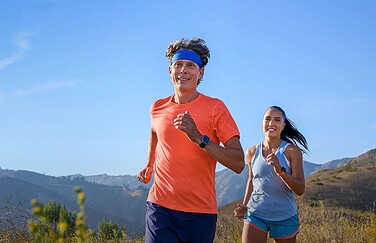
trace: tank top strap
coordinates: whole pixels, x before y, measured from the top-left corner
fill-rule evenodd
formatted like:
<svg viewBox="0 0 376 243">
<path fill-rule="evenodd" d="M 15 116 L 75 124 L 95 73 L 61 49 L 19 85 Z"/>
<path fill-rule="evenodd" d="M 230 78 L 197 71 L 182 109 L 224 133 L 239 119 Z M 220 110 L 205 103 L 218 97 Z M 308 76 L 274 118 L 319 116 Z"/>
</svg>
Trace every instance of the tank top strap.
<svg viewBox="0 0 376 243">
<path fill-rule="evenodd" d="M 253 164 L 256 159 L 260 156 L 260 152 L 261 150 L 261 155 L 262 157 L 262 153 L 261 148 L 262 150 L 262 142 L 256 145 L 256 149 L 254 157 L 252 163 Z"/>
<path fill-rule="evenodd" d="M 290 144 L 291 146 L 291 144 L 285 141 L 282 142 L 285 144 L 281 144 L 282 147 L 281 152 L 284 153 L 286 149 Z"/>
<path fill-rule="evenodd" d="M 278 147 L 278 151 L 285 159 L 287 165 L 290 169 L 291 164 L 290 166 L 290 162 L 287 158 L 284 153 L 288 146 L 292 144 L 287 142 L 283 140 L 282 141 L 279 148 Z"/>
</svg>

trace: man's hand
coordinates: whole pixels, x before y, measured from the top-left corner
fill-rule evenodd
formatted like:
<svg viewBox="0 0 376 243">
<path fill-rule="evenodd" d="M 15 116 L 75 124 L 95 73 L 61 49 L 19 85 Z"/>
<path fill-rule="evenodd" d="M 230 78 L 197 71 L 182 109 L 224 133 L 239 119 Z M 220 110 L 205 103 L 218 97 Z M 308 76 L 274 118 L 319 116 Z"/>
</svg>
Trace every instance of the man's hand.
<svg viewBox="0 0 376 243">
<path fill-rule="evenodd" d="M 186 133 L 186 134 L 191 141 L 197 144 L 201 143 L 201 134 L 198 130 L 196 126 L 195 122 L 192 117 L 189 113 L 190 112 L 186 111 L 183 113 L 178 114 L 174 120 L 174 124 L 175 128 L 180 130 Z"/>
<path fill-rule="evenodd" d="M 140 171 L 140 172 L 137 176 L 138 180 L 141 182 L 146 184 L 149 183 L 152 177 L 152 171 L 153 171 L 151 167 L 147 167 Z"/>
</svg>

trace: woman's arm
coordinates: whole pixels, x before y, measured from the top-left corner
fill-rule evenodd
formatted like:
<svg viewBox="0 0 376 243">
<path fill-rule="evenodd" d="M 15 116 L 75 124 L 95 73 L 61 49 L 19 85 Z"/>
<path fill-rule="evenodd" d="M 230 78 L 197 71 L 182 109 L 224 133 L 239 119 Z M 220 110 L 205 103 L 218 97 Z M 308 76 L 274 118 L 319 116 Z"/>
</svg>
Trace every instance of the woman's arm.
<svg viewBox="0 0 376 243">
<path fill-rule="evenodd" d="M 250 198 L 251 194 L 253 190 L 252 177 L 253 179 L 252 168 L 252 163 L 255 153 L 256 149 L 256 145 L 246 150 L 246 162 L 247 160 L 249 174 L 246 186 L 245 193 L 243 200 L 241 204 L 239 203 L 238 202 L 237 207 L 234 211 L 235 216 L 239 219 L 241 219 L 246 215 L 247 211 L 247 206 L 246 206 Z"/>
<path fill-rule="evenodd" d="M 303 158 L 301 150 L 297 147 L 293 145 L 289 145 L 285 151 L 285 154 L 287 158 L 290 162 L 292 173 L 292 175 L 284 174 L 281 178 L 284 182 L 295 194 L 299 195 L 299 196 L 303 194 L 305 190 L 305 182 L 303 166 Z M 281 168 L 277 168 L 275 167 L 276 172 L 279 173 L 281 172 Z"/>
</svg>

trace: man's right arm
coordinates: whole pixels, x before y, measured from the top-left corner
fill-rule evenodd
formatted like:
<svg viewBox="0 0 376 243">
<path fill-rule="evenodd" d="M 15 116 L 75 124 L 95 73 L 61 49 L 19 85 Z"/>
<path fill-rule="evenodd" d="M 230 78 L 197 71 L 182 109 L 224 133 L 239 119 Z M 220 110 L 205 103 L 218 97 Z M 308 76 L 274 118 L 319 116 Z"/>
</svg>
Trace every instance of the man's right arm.
<svg viewBox="0 0 376 243">
<path fill-rule="evenodd" d="M 158 141 L 156 133 L 151 126 L 150 133 L 148 147 L 148 154 L 146 167 L 142 170 L 140 172 L 137 176 L 140 181 L 146 184 L 151 180 L 153 170 L 155 161 L 155 154 L 156 146 Z"/>
</svg>

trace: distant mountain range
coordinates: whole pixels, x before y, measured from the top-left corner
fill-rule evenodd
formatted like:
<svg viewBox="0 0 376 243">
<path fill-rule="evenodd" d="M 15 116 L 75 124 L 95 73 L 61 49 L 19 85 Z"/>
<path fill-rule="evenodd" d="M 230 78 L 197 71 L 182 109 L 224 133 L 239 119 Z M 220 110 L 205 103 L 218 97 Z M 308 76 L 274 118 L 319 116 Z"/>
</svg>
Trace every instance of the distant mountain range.
<svg viewBox="0 0 376 243">
<path fill-rule="evenodd" d="M 317 164 L 306 161 L 305 160 L 303 164 L 305 177 L 307 177 L 318 171 L 326 169 L 334 169 L 339 167 L 351 160 L 353 158 L 345 157 L 347 158 L 338 159 L 330 161 L 324 164 Z"/>
<path fill-rule="evenodd" d="M 238 199 L 244 197 L 245 187 L 248 177 L 248 171 L 247 166 L 240 175 L 237 174 L 228 169 L 226 169 L 216 172 L 216 180 L 217 202 L 219 207 Z M 136 176 L 127 175 L 121 176 L 112 176 L 105 174 L 99 175 L 85 176 L 77 174 L 79 175 L 71 175 L 67 178 L 74 179 L 79 178 L 86 181 L 94 183 L 107 185 L 114 186 L 118 186 L 127 187 L 131 189 L 138 189 L 141 187 L 148 189 L 152 186 L 152 181 L 148 184 L 142 184 L 137 180 Z M 304 168 L 304 172 L 306 177 L 318 171 L 325 169 L 332 169 L 337 168 L 352 159 L 350 158 L 344 158 L 331 161 L 324 164 L 317 164 L 306 161 L 305 160 L 303 164 Z"/>
<path fill-rule="evenodd" d="M 85 211 L 88 224 L 91 228 L 95 229 L 102 219 L 109 220 L 116 223 L 121 227 L 125 225 L 128 232 L 136 234 L 143 232 L 146 206 L 145 202 L 148 190 L 142 187 L 138 189 L 132 190 L 126 187 L 104 185 L 85 181 L 84 178 L 56 177 L 44 175 L 28 171 L 18 170 L 6 170 L 0 169 L 0 225 L 4 225 L 11 220 L 15 219 L 11 217 L 19 210 L 30 213 L 31 204 L 31 200 L 35 198 L 40 202 L 45 203 L 52 201 L 58 202 L 66 207 L 69 211 L 78 211 L 77 200 L 73 189 L 77 186 L 81 187 L 86 194 Z M 21 225 L 17 221 L 16 225 Z"/>
<path fill-rule="evenodd" d="M 43 203 L 51 201 L 55 201 L 65 205 L 68 210 L 77 211 L 76 196 L 73 190 L 75 186 L 80 186 L 87 195 L 87 199 L 85 203 L 85 209 L 88 223 L 91 228 L 96 229 L 96 227 L 102 219 L 111 220 L 119 225 L 120 227 L 125 226 L 128 235 L 144 233 L 144 221 L 146 206 L 145 202 L 151 182 L 146 186 L 138 181 L 136 176 L 126 175 L 122 176 L 98 175 L 87 176 L 77 175 L 71 175 L 59 177 L 49 176 L 29 171 L 19 170 L 9 170 L 0 168 L 0 224 L 2 224 L 1 220 L 9 220 L 9 213 L 12 209 L 9 205 L 14 206 L 19 205 L 17 210 L 21 209 L 25 212 L 30 212 L 31 205 L 30 202 L 34 198 Z M 219 207 L 243 198 L 246 183 L 248 176 L 248 170 L 246 167 L 243 172 L 239 175 L 227 169 L 216 172 L 216 181 L 217 199 Z M 351 158 L 337 159 L 321 165 L 304 161 L 304 169 L 308 181 L 314 175 L 324 171 L 342 167 L 342 166 L 355 160 Z"/>
</svg>

